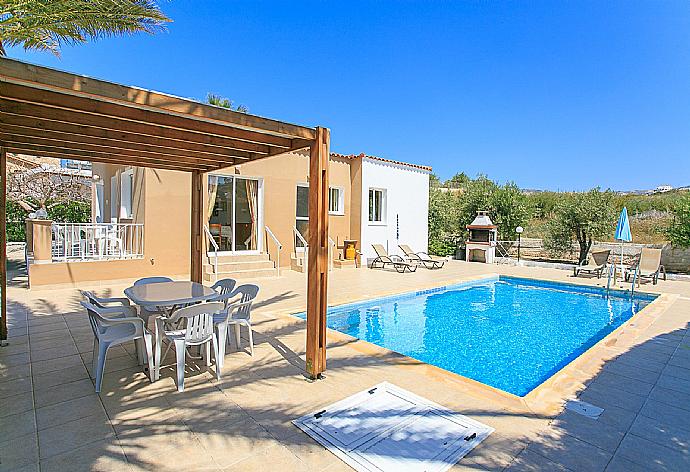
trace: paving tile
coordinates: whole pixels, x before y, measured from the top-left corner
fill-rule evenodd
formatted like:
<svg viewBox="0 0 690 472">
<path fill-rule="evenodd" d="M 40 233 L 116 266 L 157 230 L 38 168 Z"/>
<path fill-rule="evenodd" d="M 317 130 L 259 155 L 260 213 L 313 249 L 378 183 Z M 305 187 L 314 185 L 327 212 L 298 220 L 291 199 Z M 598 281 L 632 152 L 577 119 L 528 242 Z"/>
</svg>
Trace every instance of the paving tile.
<svg viewBox="0 0 690 472">
<path fill-rule="evenodd" d="M 556 434 L 550 435 L 547 433 L 536 441 L 528 445 L 528 449 L 568 469 L 575 470 L 597 471 L 605 468 L 613 454 L 569 435 Z"/>
<path fill-rule="evenodd" d="M 690 381 L 690 368 L 684 368 L 679 366 L 673 365 L 669 365 L 663 370 L 663 375 L 674 377 Z M 690 364 L 687 365 L 690 367 Z"/>
<path fill-rule="evenodd" d="M 62 346 L 54 348 L 40 350 L 36 351 L 32 351 L 31 357 L 32 361 L 36 362 L 74 355 L 78 354 L 75 343 L 67 344 Z"/>
<path fill-rule="evenodd" d="M 639 437 L 629 433 L 623 440 L 616 454 L 643 467 L 649 471 L 673 471 L 690 470 L 690 456 L 685 455 L 671 449 Z"/>
<path fill-rule="evenodd" d="M 31 466 L 38 463 L 38 448 L 37 439 L 35 434 L 28 434 L 30 435 L 21 436 L 4 443 L 0 448 L 0 472 L 14 472 L 23 467 Z"/>
<path fill-rule="evenodd" d="M 40 448 L 40 457 L 45 458 L 73 450 L 77 447 L 112 437 L 116 434 L 104 415 L 97 414 L 52 427 L 41 430 L 38 433 Z"/>
<path fill-rule="evenodd" d="M 614 452 L 625 435 L 626 429 L 622 428 L 618 428 L 567 410 L 555 419 L 551 426 L 557 431 L 569 435 L 609 452 Z"/>
<path fill-rule="evenodd" d="M 501 436 L 495 432 L 476 447 L 464 458 L 460 462 L 461 465 L 465 466 L 469 469 L 501 470 L 511 464 L 516 457 L 527 447 L 527 443 L 520 441 L 516 441 L 514 438 Z"/>
<path fill-rule="evenodd" d="M 661 387 L 656 385 L 649 396 L 649 399 L 674 406 L 683 409 L 690 410 L 690 393 L 686 393 Z"/>
<path fill-rule="evenodd" d="M 667 375 L 662 374 L 657 382 L 657 385 L 666 388 L 674 390 L 681 392 L 690 394 L 690 380 L 687 380 Z"/>
<path fill-rule="evenodd" d="M 0 368 L 0 382 L 4 382 L 20 378 L 27 377 L 31 376 L 31 364 L 22 364 L 16 366 L 4 368 Z"/>
<path fill-rule="evenodd" d="M 63 319 L 58 322 L 47 324 L 39 325 L 35 326 L 29 325 L 29 336 L 31 337 L 37 334 L 57 332 L 61 332 L 67 330 L 67 326 Z"/>
<path fill-rule="evenodd" d="M 590 385 L 594 386 L 606 388 L 613 390 L 617 389 L 633 394 L 647 396 L 653 387 L 653 383 L 644 382 L 605 371 L 600 373 Z"/>
<path fill-rule="evenodd" d="M 664 425 L 675 427 L 690 431 L 690 411 L 651 400 L 649 400 L 640 412 L 640 415 L 642 415 L 652 419 Z"/>
<path fill-rule="evenodd" d="M 658 378 L 660 374 L 658 371 L 648 370 L 639 366 L 631 366 L 623 363 L 613 362 L 605 365 L 604 370 L 610 372 L 626 377 L 648 383 L 653 384 Z"/>
<path fill-rule="evenodd" d="M 622 455 L 616 454 L 609 463 L 606 468 L 606 472 L 648 472 L 649 469 L 646 467 L 623 457 Z"/>
<path fill-rule="evenodd" d="M 6 397 L 1 400 L 2 408 L 0 408 L 0 419 L 11 414 L 21 413 L 29 410 L 33 410 L 33 396 L 32 392 L 25 393 Z"/>
<path fill-rule="evenodd" d="M 0 369 L 4 369 L 29 363 L 30 361 L 29 353 L 21 353 L 9 355 L 2 355 L 2 351 L 0 351 Z"/>
<path fill-rule="evenodd" d="M 65 471 L 76 472 L 90 472 L 94 471 L 103 472 L 117 472 L 131 469 L 126 457 L 118 441 L 110 439 L 90 443 L 78 448 L 61 454 L 55 455 L 47 459 L 41 461 L 41 472 L 61 472 Z"/>
<path fill-rule="evenodd" d="M 29 377 L 22 377 L 17 379 L 5 381 L 0 382 L 0 399 L 6 397 L 29 392 L 32 390 L 32 379 Z"/>
<path fill-rule="evenodd" d="M 30 343 L 31 351 L 32 353 L 38 351 L 48 349 L 53 349 L 62 347 L 68 345 L 74 345 L 74 342 L 70 335 L 65 337 L 53 338 L 40 339 L 36 340 L 32 339 Z"/>
<path fill-rule="evenodd" d="M 555 471 L 568 471 L 565 467 L 549 460 L 545 457 L 529 449 L 526 449 L 504 470 L 512 472 L 532 472 Z"/>
<path fill-rule="evenodd" d="M 581 392 L 578 398 L 599 407 L 605 408 L 612 406 L 629 410 L 633 412 L 638 412 L 642 407 L 646 400 L 646 396 L 627 392 L 614 387 L 608 384 L 601 385 L 594 382 L 587 387 L 583 392 Z"/>
<path fill-rule="evenodd" d="M 37 389 L 45 389 L 57 385 L 72 382 L 78 380 L 88 379 L 89 377 L 87 370 L 83 365 L 75 365 L 75 366 L 64 369 L 48 372 L 36 375 L 33 379 L 34 387 Z"/>
<path fill-rule="evenodd" d="M 653 419 L 639 415 L 630 429 L 630 433 L 663 446 L 671 448 L 686 455 L 690 455 L 690 430 L 665 425 Z"/>
<path fill-rule="evenodd" d="M 36 426 L 34 411 L 30 410 L 25 412 L 4 416 L 0 421 L 0 449 L 3 448 L 2 444 L 13 438 L 31 434 L 35 434 Z"/>
<path fill-rule="evenodd" d="M 47 388 L 48 389 L 36 390 L 34 391 L 36 407 L 38 408 L 89 395 L 95 392 L 94 384 L 89 380 L 79 380 L 76 381 Z"/>
<path fill-rule="evenodd" d="M 292 470 L 296 471 L 305 469 L 305 464 L 300 461 L 289 449 L 280 444 L 275 444 L 254 454 L 251 456 L 223 469 L 224 471 L 261 472 L 265 471 L 268 463 L 273 470 L 283 470 L 287 471 Z"/>
<path fill-rule="evenodd" d="M 78 355 L 70 355 L 72 356 L 63 357 L 37 362 L 32 362 L 32 372 L 34 376 L 48 372 L 59 370 L 76 366 L 83 366 L 84 364 L 82 358 Z"/>
<path fill-rule="evenodd" d="M 105 411 L 97 394 L 93 394 L 58 403 L 40 408 L 36 410 L 37 425 L 39 430 L 45 429 L 76 420 L 84 417 L 102 415 L 103 419 L 107 418 Z"/>
</svg>

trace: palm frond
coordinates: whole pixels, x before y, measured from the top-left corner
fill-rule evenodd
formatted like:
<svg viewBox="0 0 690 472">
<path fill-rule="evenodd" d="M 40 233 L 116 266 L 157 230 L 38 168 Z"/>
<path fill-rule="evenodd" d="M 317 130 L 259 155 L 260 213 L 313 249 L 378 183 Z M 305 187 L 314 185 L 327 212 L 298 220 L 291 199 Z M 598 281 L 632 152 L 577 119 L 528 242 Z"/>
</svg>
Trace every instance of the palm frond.
<svg viewBox="0 0 690 472">
<path fill-rule="evenodd" d="M 77 44 L 100 38 L 144 32 L 152 34 L 164 29 L 164 23 L 172 21 L 162 13 L 154 0 L 0 0 L 0 55 L 5 55 L 7 46 L 21 46 L 27 49 L 46 50 L 58 55 L 61 46 L 65 44 Z"/>
</svg>

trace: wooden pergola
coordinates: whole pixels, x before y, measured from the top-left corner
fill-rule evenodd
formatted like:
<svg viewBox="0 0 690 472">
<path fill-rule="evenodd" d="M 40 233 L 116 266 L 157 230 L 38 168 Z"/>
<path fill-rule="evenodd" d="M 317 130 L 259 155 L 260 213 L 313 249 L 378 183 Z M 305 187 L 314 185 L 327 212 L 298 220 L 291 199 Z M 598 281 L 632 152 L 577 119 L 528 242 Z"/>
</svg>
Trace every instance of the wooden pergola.
<svg viewBox="0 0 690 472">
<path fill-rule="evenodd" d="M 2 184 L 0 205 L 2 269 L 2 318 L 0 326 L 0 340 L 7 338 L 6 299 L 6 152 L 180 171 L 191 173 L 191 280 L 202 282 L 203 230 L 203 180 L 207 172 L 304 148 L 310 148 L 309 230 L 306 370 L 315 379 L 325 370 L 325 346 L 328 267 L 328 164 L 330 133 L 326 127 L 309 128 L 234 111 L 162 93 L 117 84 L 0 57 L 0 173 Z"/>
</svg>

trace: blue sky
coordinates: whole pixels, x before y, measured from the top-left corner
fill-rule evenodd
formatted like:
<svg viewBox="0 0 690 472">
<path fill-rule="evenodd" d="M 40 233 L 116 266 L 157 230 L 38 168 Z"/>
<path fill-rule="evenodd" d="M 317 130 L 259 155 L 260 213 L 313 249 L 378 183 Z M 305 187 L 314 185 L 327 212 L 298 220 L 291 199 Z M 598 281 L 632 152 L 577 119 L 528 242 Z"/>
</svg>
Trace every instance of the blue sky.
<svg viewBox="0 0 690 472">
<path fill-rule="evenodd" d="M 690 185 L 690 1 L 494 1 L 250 2 L 177 0 L 160 2 L 163 9 L 174 21 L 165 33 L 103 40 L 84 46 L 63 48 L 61 57 L 12 49 L 9 56 L 105 79 L 200 99 L 211 91 L 248 106 L 252 113 L 301 124 L 329 126 L 332 131 L 332 151 L 344 153 L 364 153 L 432 166 L 442 179 L 462 170 L 472 176 L 482 172 L 501 182 L 512 180 L 522 187 L 569 190 L 599 186 L 620 189 L 650 188 L 660 184 Z"/>
</svg>

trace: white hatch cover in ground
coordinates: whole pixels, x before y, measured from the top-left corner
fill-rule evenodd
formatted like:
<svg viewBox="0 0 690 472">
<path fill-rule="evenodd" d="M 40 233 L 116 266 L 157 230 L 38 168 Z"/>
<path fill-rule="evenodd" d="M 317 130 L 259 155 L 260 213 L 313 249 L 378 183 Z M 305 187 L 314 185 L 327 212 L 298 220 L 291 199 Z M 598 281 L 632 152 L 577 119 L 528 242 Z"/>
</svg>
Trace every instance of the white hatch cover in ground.
<svg viewBox="0 0 690 472">
<path fill-rule="evenodd" d="M 439 472 L 447 470 L 493 432 L 492 428 L 390 384 L 386 382 L 349 397 L 313 414 L 307 415 L 293 421 L 295 425 L 355 469 L 359 471 L 416 471 Z"/>
</svg>

